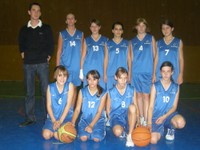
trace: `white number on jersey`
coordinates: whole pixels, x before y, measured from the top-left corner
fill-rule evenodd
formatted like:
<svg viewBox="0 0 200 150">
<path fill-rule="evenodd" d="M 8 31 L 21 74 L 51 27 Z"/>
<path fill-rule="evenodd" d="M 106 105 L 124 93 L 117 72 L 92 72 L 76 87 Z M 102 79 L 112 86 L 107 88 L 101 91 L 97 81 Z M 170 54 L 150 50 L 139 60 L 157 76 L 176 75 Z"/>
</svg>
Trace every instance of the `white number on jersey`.
<svg viewBox="0 0 200 150">
<path fill-rule="evenodd" d="M 170 99 L 170 97 L 168 96 L 163 96 L 163 101 L 164 103 L 168 103 Z"/>
<path fill-rule="evenodd" d="M 140 52 L 141 51 L 143 50 L 143 46 L 141 45 L 139 48 Z"/>
<path fill-rule="evenodd" d="M 119 52 L 119 48 L 116 48 L 116 54 L 120 53 Z"/>
<path fill-rule="evenodd" d="M 169 51 L 169 49 L 165 49 L 165 55 L 168 55 Z"/>
<path fill-rule="evenodd" d="M 122 101 L 121 103 L 121 107 L 124 108 L 125 108 L 126 104 L 125 101 Z"/>
<path fill-rule="evenodd" d="M 95 106 L 95 102 L 91 101 L 88 101 L 88 108 L 94 108 Z"/>
<path fill-rule="evenodd" d="M 71 46 L 76 46 L 76 42 L 74 41 L 70 41 L 70 46 L 73 47 Z"/>
<path fill-rule="evenodd" d="M 93 46 L 93 51 L 99 51 L 99 46 Z"/>
<path fill-rule="evenodd" d="M 61 105 L 62 103 L 62 99 L 61 98 L 58 100 L 58 104 Z"/>
</svg>

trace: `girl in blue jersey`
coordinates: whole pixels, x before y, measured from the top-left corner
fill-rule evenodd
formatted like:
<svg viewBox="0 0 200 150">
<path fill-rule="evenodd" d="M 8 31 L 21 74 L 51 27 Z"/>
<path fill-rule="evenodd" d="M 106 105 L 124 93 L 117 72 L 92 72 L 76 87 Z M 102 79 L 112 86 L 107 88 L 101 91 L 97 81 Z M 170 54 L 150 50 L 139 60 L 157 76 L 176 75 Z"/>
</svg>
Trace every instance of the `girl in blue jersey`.
<svg viewBox="0 0 200 150">
<path fill-rule="evenodd" d="M 115 74 L 116 70 L 120 67 L 123 67 L 128 70 L 129 75 L 128 80 L 129 81 L 130 81 L 130 77 L 131 73 L 130 74 L 131 68 L 131 59 L 129 43 L 128 41 L 122 38 L 122 36 L 124 28 L 123 24 L 119 22 L 115 22 L 112 26 L 112 32 L 114 36 L 112 40 L 111 38 L 106 44 L 105 50 L 104 65 L 104 80 L 107 84 L 107 90 L 111 89 L 116 83 L 115 78 Z"/>
<path fill-rule="evenodd" d="M 69 75 L 68 82 L 71 82 L 75 85 L 74 88 L 75 93 L 74 91 L 73 105 L 75 102 L 77 88 L 76 87 L 81 85 L 81 81 L 79 78 L 80 64 L 81 56 L 83 48 L 82 47 L 84 39 L 83 34 L 84 33 L 76 29 L 75 24 L 77 20 L 76 19 L 74 14 L 70 13 L 66 15 L 66 20 L 67 28 L 64 30 L 60 32 L 58 40 L 57 56 L 56 65 L 63 65 L 69 71 Z"/>
<path fill-rule="evenodd" d="M 132 58 L 132 79 L 131 84 L 135 87 L 136 91 L 136 97 L 139 110 L 140 120 L 140 124 L 146 126 L 147 119 L 147 115 L 149 104 L 149 96 L 152 83 L 155 79 L 155 72 L 156 64 L 154 60 L 156 53 L 156 47 L 155 40 L 153 36 L 147 33 L 148 29 L 148 25 L 147 21 L 143 18 L 138 18 L 136 22 L 136 24 L 135 28 L 137 31 L 137 36 L 132 39 L 131 42 L 131 46 L 132 52 L 131 50 Z"/>
<path fill-rule="evenodd" d="M 135 98 L 134 89 L 130 84 L 127 84 L 128 74 L 127 70 L 123 67 L 119 67 L 116 72 L 115 77 L 115 78 L 117 82 L 115 86 L 111 89 L 108 92 L 106 111 L 108 117 L 110 121 L 110 125 L 112 129 L 115 136 L 119 137 L 123 137 L 126 131 L 127 132 L 128 132 L 126 143 L 127 148 L 128 147 L 133 147 L 134 145 L 133 140 L 132 142 L 131 134 L 134 128 L 136 123 L 137 113 L 137 107 Z"/>
<path fill-rule="evenodd" d="M 101 78 L 99 82 L 99 85 L 103 88 L 105 89 L 105 84 L 103 78 L 104 55 L 105 45 L 108 39 L 100 34 L 99 31 L 101 28 L 100 21 L 96 19 L 92 19 L 90 22 L 90 29 L 92 33 L 93 34 L 85 38 L 84 47 L 85 48 L 87 49 L 83 51 L 81 62 L 80 79 L 82 79 L 84 82 L 84 86 L 88 85 L 87 84 L 87 79 L 85 78 L 87 74 L 90 70 L 97 70 L 100 74 Z"/>
<path fill-rule="evenodd" d="M 92 140 L 96 142 L 103 140 L 106 134 L 105 121 L 105 114 L 104 110 L 106 98 L 106 93 L 103 89 L 103 88 L 98 85 L 100 77 L 100 75 L 97 70 L 93 70 L 89 71 L 86 77 L 87 78 L 88 86 L 85 87 L 80 90 L 77 103 L 72 120 L 72 124 L 76 124 L 75 123 L 81 111 L 81 114 L 80 121 L 78 124 L 78 135 L 82 142 L 83 141 Z"/>
<path fill-rule="evenodd" d="M 157 42 L 157 48 L 158 54 L 157 56 L 158 62 L 156 70 L 156 80 L 158 81 L 161 77 L 159 68 L 164 61 L 169 61 L 173 64 L 174 68 L 174 72 L 172 76 L 173 79 L 175 83 L 182 84 L 183 82 L 183 76 L 184 66 L 183 47 L 183 41 L 173 36 L 173 33 L 174 27 L 172 22 L 168 20 L 164 20 L 161 25 L 161 29 L 164 36 L 163 38 L 158 41 Z"/>
<path fill-rule="evenodd" d="M 167 133 L 165 137 L 167 140 L 174 140 L 174 138 L 175 128 L 182 129 L 185 125 L 185 120 L 181 115 L 176 112 L 177 107 L 179 98 L 179 85 L 174 82 L 172 78 L 173 72 L 174 71 L 173 66 L 171 62 L 165 61 L 167 62 L 163 62 L 160 68 L 160 73 L 162 77 L 162 78 L 158 81 L 152 86 L 151 93 L 150 104 L 148 114 L 148 125 L 150 128 L 152 133 L 151 134 L 151 144 L 155 144 L 160 140 L 161 136 L 163 136 L 165 128 L 169 128 L 168 129 Z"/>
<path fill-rule="evenodd" d="M 43 126 L 42 136 L 47 140 L 53 137 L 56 137 L 54 138 L 58 139 L 57 130 L 61 125 L 69 121 L 71 121 L 73 113 L 73 110 L 71 106 L 72 102 L 73 94 L 74 91 L 73 90 L 74 88 L 72 83 L 68 82 L 66 82 L 68 77 L 68 73 L 64 66 L 60 66 L 62 65 L 55 67 L 54 77 L 56 81 L 56 82 L 49 84 L 47 91 L 47 113 L 48 111 L 47 119 L 46 119 L 44 127 Z"/>
</svg>

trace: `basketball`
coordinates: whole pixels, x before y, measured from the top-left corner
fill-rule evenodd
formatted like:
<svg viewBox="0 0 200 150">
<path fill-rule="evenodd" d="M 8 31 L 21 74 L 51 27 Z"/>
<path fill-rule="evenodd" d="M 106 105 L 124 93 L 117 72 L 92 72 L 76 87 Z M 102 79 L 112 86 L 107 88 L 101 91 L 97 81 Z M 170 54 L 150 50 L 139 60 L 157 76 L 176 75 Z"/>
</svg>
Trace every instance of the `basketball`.
<svg viewBox="0 0 200 150">
<path fill-rule="evenodd" d="M 64 143 L 70 143 L 76 138 L 77 132 L 74 126 L 70 123 L 67 123 L 63 125 L 58 129 L 58 136 L 60 141 Z"/>
<path fill-rule="evenodd" d="M 147 146 L 150 142 L 151 138 L 151 134 L 149 130 L 150 129 L 148 129 L 145 127 L 137 127 L 132 133 L 132 138 L 133 142 L 136 146 L 143 147 Z"/>
</svg>

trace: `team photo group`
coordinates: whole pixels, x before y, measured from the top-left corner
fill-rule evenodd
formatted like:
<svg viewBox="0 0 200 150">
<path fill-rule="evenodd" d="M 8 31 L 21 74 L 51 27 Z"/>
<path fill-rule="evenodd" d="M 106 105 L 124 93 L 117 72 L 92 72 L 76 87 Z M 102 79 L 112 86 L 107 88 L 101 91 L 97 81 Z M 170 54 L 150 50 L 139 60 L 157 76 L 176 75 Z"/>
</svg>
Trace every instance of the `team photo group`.
<svg viewBox="0 0 200 150">
<path fill-rule="evenodd" d="M 54 41 L 51 27 L 40 20 L 41 14 L 41 7 L 39 3 L 33 3 L 29 5 L 28 13 L 30 20 L 21 29 L 19 33 L 19 50 L 24 63 L 24 79 L 26 92 L 25 103 L 25 120 L 18 126 L 23 127 L 36 123 L 35 111 L 35 89 L 34 84 L 36 75 L 40 83 L 43 102 L 45 112 L 44 116 L 45 122 L 42 131 L 42 136 L 47 140 L 54 138 L 62 141 L 62 137 L 59 132 L 63 125 L 67 125 L 71 128 L 75 128 L 77 136 L 75 137 L 83 141 L 92 140 L 95 142 L 101 142 L 106 136 L 106 127 L 110 127 L 116 138 L 126 138 L 126 147 L 134 147 L 133 133 L 139 126 L 149 130 L 151 144 L 156 144 L 162 137 L 170 141 L 175 140 L 175 130 L 183 128 L 186 122 L 183 116 L 177 112 L 178 101 L 179 101 L 180 86 L 183 82 L 184 61 L 183 52 L 183 43 L 181 39 L 173 36 L 174 26 L 170 20 L 163 20 L 160 27 L 163 37 L 157 40 L 150 34 L 148 22 L 145 18 L 136 18 L 133 24 L 133 28 L 136 32 L 136 36 L 128 40 L 123 36 L 124 28 L 123 23 L 117 21 L 112 24 L 111 29 L 113 37 L 109 38 L 100 33 L 101 25 L 99 19 L 91 19 L 88 30 L 91 30 L 91 35 L 85 37 L 83 32 L 76 28 L 77 17 L 72 13 L 68 13 L 65 20 L 66 28 L 59 32 L 54 73 L 55 82 L 49 84 L 49 64 L 54 51 Z"/>
</svg>

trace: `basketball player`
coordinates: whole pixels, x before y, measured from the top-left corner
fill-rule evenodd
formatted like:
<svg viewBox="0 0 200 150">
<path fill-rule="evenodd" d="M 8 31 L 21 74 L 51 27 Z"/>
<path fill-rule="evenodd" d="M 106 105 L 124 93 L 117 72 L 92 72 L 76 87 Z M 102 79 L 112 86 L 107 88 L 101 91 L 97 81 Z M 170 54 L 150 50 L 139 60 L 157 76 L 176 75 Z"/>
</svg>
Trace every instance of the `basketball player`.
<svg viewBox="0 0 200 150">
<path fill-rule="evenodd" d="M 110 125 L 112 129 L 115 136 L 124 138 L 123 137 L 125 136 L 125 132 L 129 132 L 128 133 L 126 141 L 126 146 L 129 147 L 133 147 L 134 145 L 133 140 L 132 142 L 131 134 L 134 128 L 136 123 L 137 109 L 136 100 L 135 102 L 134 88 L 129 84 L 127 84 L 128 74 L 127 70 L 123 67 L 119 67 L 116 72 L 115 77 L 115 78 L 117 82 L 115 86 L 108 91 L 108 95 L 106 108 L 106 112 L 108 117 L 110 121 Z"/>
<path fill-rule="evenodd" d="M 64 30 L 60 32 L 58 40 L 57 56 L 56 65 L 63 65 L 69 71 L 69 75 L 68 82 L 72 82 L 75 85 L 74 88 L 75 93 L 74 91 L 73 106 L 75 103 L 77 87 L 81 85 L 81 80 L 79 79 L 80 63 L 82 51 L 83 40 L 84 40 L 82 32 L 76 29 L 75 24 L 77 20 L 76 19 L 74 14 L 70 13 L 66 15 L 66 20 L 67 28 Z"/>
<path fill-rule="evenodd" d="M 43 126 L 42 136 L 47 140 L 53 137 L 56 137 L 54 138 L 58 139 L 58 135 L 57 131 L 60 126 L 65 123 L 69 121 L 71 121 L 73 113 L 73 108 L 71 107 L 74 89 L 73 84 L 69 82 L 66 82 L 68 77 L 68 73 L 64 66 L 60 66 L 62 65 L 55 67 L 54 77 L 56 81 L 56 82 L 49 84 L 47 91 L 47 113 L 48 111 L 47 119 L 46 119 L 44 127 Z"/>
<path fill-rule="evenodd" d="M 105 43 L 106 43 L 108 39 L 100 34 L 99 31 L 101 29 L 101 25 L 99 20 L 95 19 L 92 19 L 90 22 L 90 29 L 92 33 L 93 34 L 85 38 L 84 46 L 86 49 L 83 54 L 82 57 L 81 62 L 80 79 L 82 79 L 84 82 L 84 86 L 88 85 L 87 84 L 87 79 L 85 78 L 87 74 L 90 70 L 97 70 L 100 74 L 101 78 L 99 82 L 99 84 L 102 88 L 106 89 L 105 84 L 103 78 L 103 69 L 104 57 Z"/>
<path fill-rule="evenodd" d="M 183 78 L 184 64 L 183 49 L 183 45 L 182 40 L 179 39 L 173 36 L 174 27 L 172 22 L 168 20 L 164 20 L 161 25 L 161 29 L 164 36 L 163 38 L 158 41 L 157 42 L 158 58 L 158 62 L 156 70 L 156 78 L 157 82 L 161 77 L 159 68 L 164 61 L 169 61 L 173 64 L 174 68 L 174 72 L 172 76 L 174 82 L 178 83 L 179 85 L 183 83 Z"/>
<path fill-rule="evenodd" d="M 99 86 L 100 75 L 97 70 L 90 70 L 86 76 L 88 84 L 89 85 L 83 88 L 79 91 L 79 92 L 77 104 L 72 119 L 72 124 L 76 124 L 75 123 L 81 111 L 80 123 L 79 121 L 78 126 L 78 135 L 82 141 L 92 140 L 96 142 L 103 140 L 106 134 L 105 121 L 105 112 L 104 112 L 106 97 L 106 92 L 103 88 Z"/>
<path fill-rule="evenodd" d="M 123 24 L 119 22 L 115 22 L 112 26 L 112 32 L 114 36 L 112 40 L 111 38 L 106 44 L 105 50 L 104 69 L 104 80 L 107 84 L 107 90 L 111 89 L 116 83 L 115 78 L 115 73 L 118 67 L 123 67 L 128 70 L 129 74 L 132 74 L 130 73 L 131 69 L 131 59 L 129 43 L 128 41 L 122 38 L 122 36 L 124 28 Z M 130 81 L 130 75 L 128 78 L 128 81 Z"/>
<path fill-rule="evenodd" d="M 148 125 L 150 128 L 152 133 L 151 134 L 151 142 L 152 144 L 156 144 L 164 133 L 164 129 L 167 128 L 167 133 L 165 137 L 168 140 L 174 140 L 175 136 L 174 136 L 176 128 L 180 129 L 184 127 L 186 122 L 184 118 L 176 111 L 178 103 L 179 97 L 179 86 L 177 83 L 173 82 L 172 77 L 174 70 L 173 66 L 171 62 L 166 61 L 161 64 L 160 71 L 162 78 L 153 85 L 151 91 L 150 104 L 148 114 Z"/>
<path fill-rule="evenodd" d="M 136 97 L 139 110 L 140 120 L 140 124 L 144 126 L 146 126 L 147 122 L 147 113 L 149 105 L 149 98 L 150 90 L 155 78 L 155 70 L 156 66 L 155 63 L 156 47 L 155 40 L 153 36 L 147 33 L 148 29 L 148 25 L 147 21 L 143 18 L 138 18 L 136 22 L 136 24 L 135 28 L 137 31 L 137 35 L 131 40 L 132 58 L 132 85 L 135 87 L 136 91 Z"/>
</svg>

